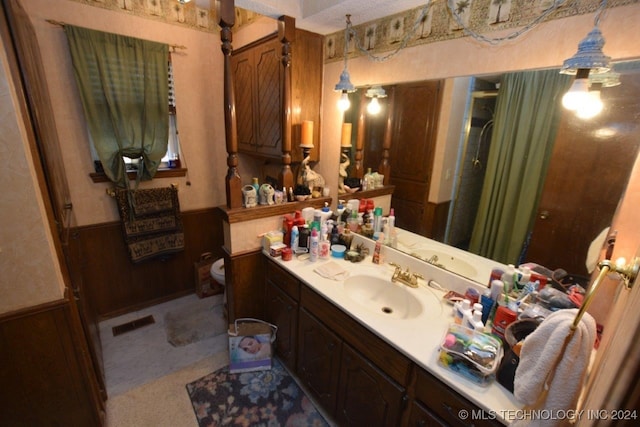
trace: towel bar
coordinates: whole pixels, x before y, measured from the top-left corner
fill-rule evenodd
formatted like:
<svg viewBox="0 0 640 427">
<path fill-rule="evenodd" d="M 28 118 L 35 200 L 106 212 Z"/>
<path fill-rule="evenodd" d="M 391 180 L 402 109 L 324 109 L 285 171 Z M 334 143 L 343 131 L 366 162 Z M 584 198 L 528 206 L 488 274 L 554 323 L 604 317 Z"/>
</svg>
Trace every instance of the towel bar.
<svg viewBox="0 0 640 427">
<path fill-rule="evenodd" d="M 589 289 L 575 318 L 571 327 L 571 334 L 575 331 L 594 296 L 599 286 L 604 279 L 611 271 L 619 274 L 626 288 L 631 289 L 640 269 L 640 257 L 635 257 L 630 263 L 625 265 L 614 263 L 607 259 L 601 261 L 598 265 L 600 272 Z"/>
<path fill-rule="evenodd" d="M 115 197 L 116 195 L 116 189 L 114 188 L 107 188 L 106 190 L 106 194 L 111 197 Z M 179 184 L 177 183 L 172 183 L 170 184 L 171 188 L 179 189 Z"/>
</svg>

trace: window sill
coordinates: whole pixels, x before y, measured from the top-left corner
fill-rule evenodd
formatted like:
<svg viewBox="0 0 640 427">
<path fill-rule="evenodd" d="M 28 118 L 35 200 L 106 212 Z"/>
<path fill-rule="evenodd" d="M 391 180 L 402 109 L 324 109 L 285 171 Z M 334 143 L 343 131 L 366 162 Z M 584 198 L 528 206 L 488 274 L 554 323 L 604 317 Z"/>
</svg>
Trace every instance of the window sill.
<svg viewBox="0 0 640 427">
<path fill-rule="evenodd" d="M 163 178 L 182 177 L 186 176 L 187 170 L 186 168 L 175 168 L 173 169 L 159 169 L 154 177 L 154 178 Z M 94 183 L 106 182 L 110 181 L 108 177 L 103 173 L 90 173 L 89 175 Z M 129 171 L 127 173 L 129 180 L 136 180 L 137 171 Z"/>
</svg>

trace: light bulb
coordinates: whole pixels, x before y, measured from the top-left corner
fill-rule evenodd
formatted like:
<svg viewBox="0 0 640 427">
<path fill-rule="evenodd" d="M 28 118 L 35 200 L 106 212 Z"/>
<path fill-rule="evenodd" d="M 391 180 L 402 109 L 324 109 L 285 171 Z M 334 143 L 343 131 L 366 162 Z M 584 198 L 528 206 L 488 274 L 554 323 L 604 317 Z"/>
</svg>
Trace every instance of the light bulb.
<svg viewBox="0 0 640 427">
<path fill-rule="evenodd" d="M 583 101 L 576 111 L 576 117 L 583 119 L 590 119 L 594 117 L 600 113 L 603 109 L 603 104 L 601 99 L 599 89 L 594 91 L 590 91 L 586 94 L 588 95 Z"/>
<path fill-rule="evenodd" d="M 565 108 L 573 111 L 578 109 L 585 101 L 588 96 L 588 88 L 589 86 L 588 79 L 584 78 L 575 79 L 571 87 L 565 94 L 562 99 L 562 103 Z"/>
<path fill-rule="evenodd" d="M 367 112 L 373 115 L 377 114 L 381 111 L 381 107 L 377 97 L 373 97 L 369 103 L 367 107 Z"/>
<path fill-rule="evenodd" d="M 342 94 L 338 102 L 338 108 L 342 111 L 346 111 L 350 106 L 350 102 L 348 97 L 348 93 L 346 91 L 342 91 Z"/>
</svg>

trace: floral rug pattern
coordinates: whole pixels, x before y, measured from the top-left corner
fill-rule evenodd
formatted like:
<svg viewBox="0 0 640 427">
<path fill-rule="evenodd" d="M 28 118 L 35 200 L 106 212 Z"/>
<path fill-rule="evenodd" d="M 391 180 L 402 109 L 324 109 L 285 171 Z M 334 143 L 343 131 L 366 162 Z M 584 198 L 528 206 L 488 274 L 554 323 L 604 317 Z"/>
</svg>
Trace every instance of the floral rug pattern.
<svg viewBox="0 0 640 427">
<path fill-rule="evenodd" d="M 288 372 L 283 367 L 278 360 L 274 359 L 270 370 L 230 374 L 228 366 L 186 385 L 200 427 L 227 426 L 259 427 L 298 426 L 322 427 L 329 426 L 325 420 Z"/>
</svg>

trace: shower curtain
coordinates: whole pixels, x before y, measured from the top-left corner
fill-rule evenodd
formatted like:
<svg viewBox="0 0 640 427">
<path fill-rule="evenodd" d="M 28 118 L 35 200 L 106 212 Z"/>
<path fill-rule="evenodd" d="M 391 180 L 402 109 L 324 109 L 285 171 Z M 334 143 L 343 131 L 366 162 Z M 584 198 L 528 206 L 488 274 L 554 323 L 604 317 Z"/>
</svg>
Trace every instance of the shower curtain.
<svg viewBox="0 0 640 427">
<path fill-rule="evenodd" d="M 556 70 L 529 71 L 505 74 L 498 95 L 492 139 L 482 193 L 469 248 L 471 252 L 507 264 L 516 264 L 535 218 L 537 205 L 541 194 L 561 115 L 561 97 L 570 86 L 571 77 L 560 73 Z"/>
</svg>

